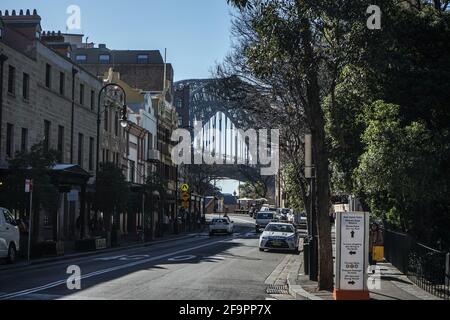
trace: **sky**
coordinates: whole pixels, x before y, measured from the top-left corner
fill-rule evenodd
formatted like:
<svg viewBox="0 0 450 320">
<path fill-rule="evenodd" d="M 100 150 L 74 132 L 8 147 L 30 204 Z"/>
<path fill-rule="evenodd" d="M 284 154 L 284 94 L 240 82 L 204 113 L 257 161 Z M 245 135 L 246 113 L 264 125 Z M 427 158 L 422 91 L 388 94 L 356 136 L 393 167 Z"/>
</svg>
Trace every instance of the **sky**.
<svg viewBox="0 0 450 320">
<path fill-rule="evenodd" d="M 230 47 L 231 9 L 224 0 L 130 0 L 126 1 L 104 0 L 1 0 L 0 10 L 5 10 L 36 9 L 42 20 L 42 26 L 45 31 L 59 31 L 66 32 L 66 22 L 71 15 L 66 12 L 69 6 L 76 5 L 80 8 L 81 16 L 81 30 L 70 30 L 71 33 L 82 33 L 89 37 L 89 42 L 104 43 L 111 49 L 159 49 L 163 55 L 165 47 L 168 51 L 167 58 L 169 62 L 173 64 L 176 81 L 185 79 L 202 78 L 207 78 L 211 76 L 211 70 L 216 63 L 220 63 L 228 52 Z"/>
<path fill-rule="evenodd" d="M 167 61 L 172 64 L 174 69 L 175 81 L 187 79 L 198 79 L 211 77 L 211 71 L 217 63 L 221 62 L 230 50 L 231 40 L 231 8 L 227 5 L 226 0 L 130 0 L 126 1 L 104 0 L 2 0 L 0 7 L 1 12 L 24 9 L 37 10 L 42 19 L 41 24 L 44 31 L 58 31 L 72 33 L 81 33 L 88 37 L 88 41 L 96 44 L 103 43 L 110 49 L 126 50 L 141 49 L 146 50 L 159 49 L 162 54 L 167 47 Z M 80 12 L 80 29 L 67 30 L 67 22 L 72 14 L 67 12 L 71 5 L 79 6 Z M 229 180 L 217 181 L 217 186 L 222 188 L 223 193 L 232 193 L 238 190 L 238 182 Z"/>
</svg>

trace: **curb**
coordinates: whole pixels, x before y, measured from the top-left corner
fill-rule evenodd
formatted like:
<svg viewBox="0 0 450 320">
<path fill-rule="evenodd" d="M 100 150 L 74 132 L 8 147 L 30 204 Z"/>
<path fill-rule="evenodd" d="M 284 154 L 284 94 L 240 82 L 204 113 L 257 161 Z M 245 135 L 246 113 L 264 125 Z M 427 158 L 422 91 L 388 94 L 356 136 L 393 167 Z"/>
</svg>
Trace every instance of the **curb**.
<svg viewBox="0 0 450 320">
<path fill-rule="evenodd" d="M 295 299 L 300 300 L 325 300 L 321 298 L 308 292 L 300 285 L 293 285 L 291 282 L 293 281 L 291 280 L 293 277 L 292 272 L 289 272 L 287 279 L 287 283 L 290 296 L 291 294 Z"/>
<path fill-rule="evenodd" d="M 0 266 L 0 271 L 25 270 L 33 266 L 46 264 L 47 263 L 57 262 L 67 260 L 80 258 L 110 253 L 127 249 L 132 249 L 148 247 L 159 244 L 172 242 L 174 241 L 191 238 L 195 236 L 191 234 L 185 236 L 169 239 L 143 243 L 126 246 L 122 246 L 96 251 L 91 251 L 87 252 L 77 253 L 55 257 L 46 258 L 32 261 L 30 263 L 16 264 Z"/>
<path fill-rule="evenodd" d="M 300 285 L 296 281 L 300 271 L 302 264 L 303 251 L 302 254 L 297 257 L 292 265 L 290 270 L 287 275 L 287 279 L 288 293 L 292 296 L 297 300 L 324 300 L 324 299 L 308 292 Z"/>
</svg>

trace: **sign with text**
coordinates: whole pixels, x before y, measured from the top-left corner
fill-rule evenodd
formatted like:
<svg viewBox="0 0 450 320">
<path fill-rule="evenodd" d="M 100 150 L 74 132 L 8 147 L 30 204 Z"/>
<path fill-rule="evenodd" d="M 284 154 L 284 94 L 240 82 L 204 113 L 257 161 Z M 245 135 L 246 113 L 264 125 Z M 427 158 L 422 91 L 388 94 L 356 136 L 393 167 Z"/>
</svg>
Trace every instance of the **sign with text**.
<svg viewBox="0 0 450 320">
<path fill-rule="evenodd" d="M 367 286 L 368 248 L 369 236 L 369 214 L 362 212 L 342 212 L 337 214 L 336 245 L 336 284 L 338 290 L 353 291 L 367 291 Z"/>
</svg>

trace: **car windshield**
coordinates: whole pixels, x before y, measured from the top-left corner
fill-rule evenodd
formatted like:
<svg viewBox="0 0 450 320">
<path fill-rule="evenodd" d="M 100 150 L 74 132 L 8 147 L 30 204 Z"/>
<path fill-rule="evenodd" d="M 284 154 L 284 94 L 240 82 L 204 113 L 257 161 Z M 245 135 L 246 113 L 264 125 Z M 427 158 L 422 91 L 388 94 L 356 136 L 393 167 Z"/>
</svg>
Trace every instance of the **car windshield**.
<svg viewBox="0 0 450 320">
<path fill-rule="evenodd" d="M 265 231 L 276 232 L 294 233 L 294 229 L 293 226 L 289 225 L 282 225 L 272 224 L 268 226 L 267 227 Z"/>
<path fill-rule="evenodd" d="M 224 224 L 228 223 L 228 220 L 226 219 L 213 219 L 212 222 L 214 224 Z"/>
<path fill-rule="evenodd" d="M 283 209 L 280 211 L 284 214 L 289 214 L 290 213 L 290 209 Z"/>
<path fill-rule="evenodd" d="M 273 219 L 274 216 L 273 213 L 267 212 L 260 212 L 257 217 L 257 219 Z"/>
</svg>

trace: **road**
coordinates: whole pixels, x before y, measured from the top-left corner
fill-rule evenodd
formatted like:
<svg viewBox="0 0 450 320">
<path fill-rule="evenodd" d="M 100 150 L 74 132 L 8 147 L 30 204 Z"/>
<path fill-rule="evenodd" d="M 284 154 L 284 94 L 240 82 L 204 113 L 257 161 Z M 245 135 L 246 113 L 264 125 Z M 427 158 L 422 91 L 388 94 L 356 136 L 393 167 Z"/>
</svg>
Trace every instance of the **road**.
<svg viewBox="0 0 450 320">
<path fill-rule="evenodd" d="M 286 253 L 278 253 L 258 252 L 258 236 L 254 232 L 254 220 L 244 216 L 231 215 L 231 219 L 235 222 L 235 234 L 231 236 L 219 236 L 209 237 L 207 233 L 200 233 L 181 240 L 155 244 L 148 247 L 121 250 L 110 253 L 9 270 L 0 271 L 0 299 L 27 300 L 81 299 L 86 300 L 190 300 L 194 299 L 205 300 L 263 300 L 272 298 L 266 292 L 267 286 L 264 282 L 281 262 L 286 257 Z M 81 289 L 69 290 L 67 286 L 67 270 L 69 266 L 78 266 L 81 272 Z"/>
</svg>

